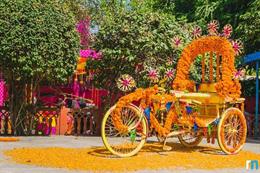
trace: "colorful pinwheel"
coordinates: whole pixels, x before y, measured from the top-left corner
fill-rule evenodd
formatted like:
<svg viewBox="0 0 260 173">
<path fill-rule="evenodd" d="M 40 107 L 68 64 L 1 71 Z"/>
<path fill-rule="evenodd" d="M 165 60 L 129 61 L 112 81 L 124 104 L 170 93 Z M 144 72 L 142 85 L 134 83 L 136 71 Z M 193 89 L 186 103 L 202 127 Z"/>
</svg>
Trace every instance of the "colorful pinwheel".
<svg viewBox="0 0 260 173">
<path fill-rule="evenodd" d="M 159 81 L 159 75 L 156 69 L 154 69 L 150 68 L 148 71 L 148 77 L 151 81 L 155 83 Z"/>
<path fill-rule="evenodd" d="M 227 38 L 229 38 L 231 36 L 232 30 L 232 26 L 229 24 L 228 24 L 224 26 L 222 31 L 222 35 Z"/>
<path fill-rule="evenodd" d="M 232 46 L 235 51 L 236 55 L 237 55 L 241 54 L 243 49 L 243 45 L 241 41 L 239 40 L 232 40 L 231 42 Z"/>
<path fill-rule="evenodd" d="M 201 36 L 202 32 L 202 31 L 201 27 L 197 26 L 195 26 L 194 28 L 193 26 L 192 33 L 193 38 L 197 38 Z"/>
<path fill-rule="evenodd" d="M 235 79 L 240 80 L 245 78 L 245 69 L 242 69 L 238 70 L 238 71 L 234 73 L 233 79 Z"/>
<path fill-rule="evenodd" d="M 181 45 L 182 42 L 180 37 L 176 36 L 173 38 L 173 45 L 176 49 L 177 48 Z"/>
<path fill-rule="evenodd" d="M 130 91 L 136 86 L 136 83 L 132 76 L 128 75 L 129 74 L 125 74 L 121 76 L 117 79 L 117 86 L 120 90 L 125 92 Z"/>
<path fill-rule="evenodd" d="M 174 77 L 175 71 L 171 69 L 168 69 L 165 73 L 165 77 L 168 79 L 173 79 Z"/>
<path fill-rule="evenodd" d="M 218 35 L 219 23 L 217 20 L 214 20 L 210 22 L 207 26 L 209 35 Z"/>
</svg>

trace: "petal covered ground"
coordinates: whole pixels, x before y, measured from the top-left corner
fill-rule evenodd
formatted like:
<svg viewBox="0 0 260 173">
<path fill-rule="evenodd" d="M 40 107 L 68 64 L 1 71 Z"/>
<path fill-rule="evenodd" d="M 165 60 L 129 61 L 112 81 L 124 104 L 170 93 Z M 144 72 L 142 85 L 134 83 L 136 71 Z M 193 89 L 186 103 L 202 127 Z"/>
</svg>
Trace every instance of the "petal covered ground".
<svg viewBox="0 0 260 173">
<path fill-rule="evenodd" d="M 63 168 L 76 170 L 103 171 L 133 171 L 146 169 L 146 170 L 169 169 L 179 168 L 190 169 L 201 169 L 212 170 L 226 168 L 245 168 L 245 164 L 246 160 L 260 160 L 260 155 L 249 151 L 243 151 L 236 155 L 224 155 L 219 149 L 203 146 L 199 146 L 191 149 L 184 147 L 177 143 L 170 144 L 173 148 L 173 150 L 169 152 L 163 152 L 161 144 L 155 143 L 149 143 L 151 144 L 146 144 L 138 155 L 130 158 L 117 158 L 113 156 L 103 147 L 81 148 L 44 147 L 40 148 L 21 148 L 4 151 L 4 154 L 8 156 L 17 163 L 47 167 Z"/>
</svg>

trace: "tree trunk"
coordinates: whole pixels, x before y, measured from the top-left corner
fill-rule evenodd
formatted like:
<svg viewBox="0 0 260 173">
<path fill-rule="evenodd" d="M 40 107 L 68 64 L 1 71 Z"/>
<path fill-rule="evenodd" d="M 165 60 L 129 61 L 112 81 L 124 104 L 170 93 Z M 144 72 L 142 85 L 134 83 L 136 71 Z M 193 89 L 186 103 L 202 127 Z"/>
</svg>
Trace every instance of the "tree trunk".
<svg viewBox="0 0 260 173">
<path fill-rule="evenodd" d="M 9 108 L 11 121 L 12 131 L 15 136 L 25 135 L 25 122 L 26 112 L 25 108 L 26 104 L 25 100 L 25 84 L 23 81 L 19 81 L 15 79 L 12 76 L 12 80 L 9 80 Z"/>
</svg>

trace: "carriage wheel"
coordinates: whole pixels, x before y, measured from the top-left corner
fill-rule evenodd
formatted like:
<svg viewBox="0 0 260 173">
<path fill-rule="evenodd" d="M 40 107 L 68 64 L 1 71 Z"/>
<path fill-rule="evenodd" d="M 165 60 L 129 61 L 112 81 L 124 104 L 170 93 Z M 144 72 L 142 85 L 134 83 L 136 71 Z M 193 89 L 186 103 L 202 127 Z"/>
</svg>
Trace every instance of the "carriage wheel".
<svg viewBox="0 0 260 173">
<path fill-rule="evenodd" d="M 243 114 L 239 109 L 235 108 L 228 108 L 223 114 L 218 125 L 218 143 L 223 152 L 227 154 L 235 154 L 239 152 L 242 148 L 246 140 L 247 129 L 246 124 L 246 120 Z"/>
<path fill-rule="evenodd" d="M 194 147 L 198 145 L 200 145 L 198 144 L 202 141 L 203 137 L 201 134 L 186 133 L 184 134 L 178 135 L 178 138 L 181 144 L 187 147 Z"/>
<path fill-rule="evenodd" d="M 102 124 L 101 135 L 102 133 L 102 139 L 105 146 L 111 153 L 120 157 L 129 157 L 134 155 L 138 153 L 145 143 L 147 137 L 148 131 L 147 122 L 144 116 L 141 121 L 141 122 L 137 127 L 137 128 L 132 130 L 132 131 L 124 133 L 120 133 L 115 127 L 112 120 L 112 112 L 114 111 L 115 107 L 116 106 L 112 106 L 106 113 L 103 119 Z M 131 105 L 122 108 L 121 113 L 121 117 L 124 125 L 127 125 L 128 127 L 132 127 L 137 124 L 137 123 L 140 118 L 140 116 L 143 116 L 141 111 L 135 106 L 131 104 Z"/>
</svg>

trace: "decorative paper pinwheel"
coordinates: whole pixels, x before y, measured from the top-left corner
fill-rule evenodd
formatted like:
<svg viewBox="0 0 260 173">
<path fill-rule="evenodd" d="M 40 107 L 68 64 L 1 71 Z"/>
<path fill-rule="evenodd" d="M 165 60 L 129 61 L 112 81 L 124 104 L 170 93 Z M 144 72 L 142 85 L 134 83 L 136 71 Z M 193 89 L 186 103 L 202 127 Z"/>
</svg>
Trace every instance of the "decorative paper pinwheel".
<svg viewBox="0 0 260 173">
<path fill-rule="evenodd" d="M 232 30 L 232 26 L 229 24 L 228 24 L 224 26 L 222 31 L 222 35 L 227 38 L 229 38 L 231 36 Z"/>
<path fill-rule="evenodd" d="M 241 79 L 245 78 L 245 70 L 243 69 L 241 69 L 236 72 L 235 73 L 233 77 L 235 79 L 241 80 Z"/>
<path fill-rule="evenodd" d="M 243 49 L 243 45 L 241 41 L 239 40 L 232 40 L 231 42 L 232 46 L 235 51 L 236 55 L 237 55 L 241 54 Z"/>
<path fill-rule="evenodd" d="M 154 69 L 150 68 L 148 72 L 148 77 L 151 81 L 155 83 L 159 81 L 159 75 L 156 69 Z"/>
<path fill-rule="evenodd" d="M 130 91 L 135 87 L 136 87 L 136 83 L 132 76 L 128 75 L 129 74 L 125 74 L 121 76 L 117 79 L 117 86 L 120 90 L 125 92 Z"/>
<path fill-rule="evenodd" d="M 193 38 L 197 38 L 201 36 L 202 32 L 202 31 L 201 27 L 197 26 L 195 26 L 192 31 L 192 34 Z"/>
<path fill-rule="evenodd" d="M 165 77 L 168 79 L 173 79 L 174 77 L 175 71 L 171 69 L 168 69 L 165 73 Z"/>
<path fill-rule="evenodd" d="M 176 48 L 178 48 L 181 44 L 182 43 L 181 38 L 180 38 L 177 36 L 176 35 L 173 39 L 173 46 Z"/>
<path fill-rule="evenodd" d="M 207 26 L 209 35 L 218 35 L 219 23 L 217 20 L 214 20 L 210 22 Z"/>
</svg>

